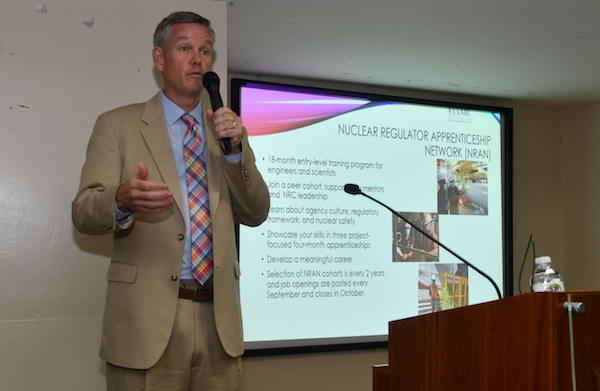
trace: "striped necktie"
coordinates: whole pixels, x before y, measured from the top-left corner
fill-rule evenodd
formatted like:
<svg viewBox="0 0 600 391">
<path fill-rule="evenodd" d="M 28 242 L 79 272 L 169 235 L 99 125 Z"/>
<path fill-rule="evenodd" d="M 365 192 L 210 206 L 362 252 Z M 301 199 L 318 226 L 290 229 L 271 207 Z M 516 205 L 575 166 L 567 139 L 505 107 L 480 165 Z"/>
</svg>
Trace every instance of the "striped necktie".
<svg viewBox="0 0 600 391">
<path fill-rule="evenodd" d="M 212 230 L 209 206 L 206 168 L 204 156 L 201 152 L 202 141 L 195 125 L 193 117 L 187 113 L 181 116 L 182 121 L 187 125 L 184 141 L 184 155 L 186 163 L 186 172 L 190 214 L 192 266 L 192 276 L 203 285 L 209 280 L 213 273 Z"/>
</svg>

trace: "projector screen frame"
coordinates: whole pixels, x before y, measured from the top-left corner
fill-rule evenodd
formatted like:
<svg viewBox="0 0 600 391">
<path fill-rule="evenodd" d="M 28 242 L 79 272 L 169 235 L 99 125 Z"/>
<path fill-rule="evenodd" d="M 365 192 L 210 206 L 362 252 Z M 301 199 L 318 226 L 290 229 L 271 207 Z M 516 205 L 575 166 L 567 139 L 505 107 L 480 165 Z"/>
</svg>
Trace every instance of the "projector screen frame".
<svg viewBox="0 0 600 391">
<path fill-rule="evenodd" d="M 318 94 L 328 94 L 343 97 L 364 99 L 374 101 L 385 101 L 438 107 L 496 112 L 501 114 L 501 138 L 502 202 L 502 280 L 500 284 L 504 298 L 513 296 L 513 204 L 512 200 L 513 190 L 513 108 L 505 107 L 466 103 L 457 101 L 416 98 L 361 91 L 361 88 L 354 86 L 352 91 L 312 86 L 255 80 L 248 78 L 232 78 L 230 82 L 230 91 L 231 107 L 239 116 L 241 107 L 241 88 L 249 84 L 255 84 L 294 91 Z M 353 338 L 331 338 L 311 340 L 285 340 L 264 344 L 260 347 L 246 346 L 244 357 L 271 355 L 371 349 L 387 348 L 387 335 L 366 336 L 367 342 L 355 342 Z M 238 242 L 238 255 L 240 255 L 239 230 L 236 230 Z M 240 265 L 245 261 L 240 258 Z"/>
</svg>

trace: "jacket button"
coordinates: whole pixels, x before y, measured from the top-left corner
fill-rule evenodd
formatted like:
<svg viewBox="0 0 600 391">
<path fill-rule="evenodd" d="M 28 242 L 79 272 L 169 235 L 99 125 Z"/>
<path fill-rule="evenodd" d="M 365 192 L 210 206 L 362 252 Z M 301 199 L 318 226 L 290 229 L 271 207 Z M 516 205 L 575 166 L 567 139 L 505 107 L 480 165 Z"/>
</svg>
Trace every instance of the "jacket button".
<svg viewBox="0 0 600 391">
<path fill-rule="evenodd" d="M 176 274 L 172 274 L 171 278 L 173 282 L 174 281 L 177 281 L 178 279 L 178 275 Z"/>
<path fill-rule="evenodd" d="M 181 241 L 184 240 L 184 235 L 182 234 L 178 234 L 177 236 L 177 240 Z"/>
</svg>

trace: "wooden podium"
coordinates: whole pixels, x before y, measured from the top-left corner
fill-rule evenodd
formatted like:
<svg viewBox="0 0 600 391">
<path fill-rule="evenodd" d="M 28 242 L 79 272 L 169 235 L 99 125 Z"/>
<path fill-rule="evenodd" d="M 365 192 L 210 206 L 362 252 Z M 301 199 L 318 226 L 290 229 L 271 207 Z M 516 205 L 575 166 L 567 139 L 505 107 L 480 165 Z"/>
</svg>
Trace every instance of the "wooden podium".
<svg viewBox="0 0 600 391">
<path fill-rule="evenodd" d="M 571 312 L 573 335 L 575 385 L 577 390 L 600 390 L 600 291 L 533 293 L 466 307 L 389 322 L 389 365 L 373 367 L 374 391 L 451 391 L 455 390 L 466 391 L 510 390 L 521 391 L 574 391 L 572 371 L 569 312 L 562 308 L 569 296 L 571 302 L 581 302 L 586 306 L 583 313 Z"/>
</svg>

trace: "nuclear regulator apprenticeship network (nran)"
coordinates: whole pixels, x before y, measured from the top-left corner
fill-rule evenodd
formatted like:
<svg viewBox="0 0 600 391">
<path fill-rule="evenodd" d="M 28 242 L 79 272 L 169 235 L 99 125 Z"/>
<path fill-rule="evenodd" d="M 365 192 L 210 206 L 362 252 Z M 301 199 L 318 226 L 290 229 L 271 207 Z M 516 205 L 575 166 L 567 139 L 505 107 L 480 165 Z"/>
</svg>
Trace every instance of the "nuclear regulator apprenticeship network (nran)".
<svg viewBox="0 0 600 391">
<path fill-rule="evenodd" d="M 338 134 L 349 135 L 363 137 L 369 137 L 406 140 L 412 140 L 429 142 L 456 143 L 471 145 L 488 145 L 491 141 L 492 137 L 488 135 L 484 135 L 468 133 L 459 133 L 439 131 L 431 132 L 426 130 L 397 128 L 391 127 L 379 127 L 366 125 L 350 124 L 338 124 Z"/>
</svg>

